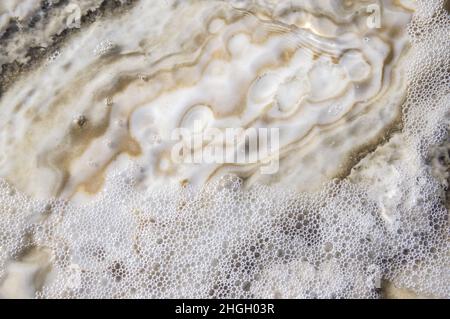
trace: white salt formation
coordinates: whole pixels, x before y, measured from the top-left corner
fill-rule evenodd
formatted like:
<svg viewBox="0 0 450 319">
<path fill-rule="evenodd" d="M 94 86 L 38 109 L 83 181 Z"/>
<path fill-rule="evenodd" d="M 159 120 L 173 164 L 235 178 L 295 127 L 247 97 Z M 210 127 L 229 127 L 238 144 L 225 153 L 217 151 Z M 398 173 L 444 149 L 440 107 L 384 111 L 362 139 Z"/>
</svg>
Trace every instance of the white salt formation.
<svg viewBox="0 0 450 319">
<path fill-rule="evenodd" d="M 413 296 L 450 298 L 450 280 L 448 208 L 450 104 L 450 20 L 443 1 L 379 1 L 380 18 L 367 10 L 372 1 L 255 0 L 225 1 L 43 1 L 42 5 L 10 0 L 0 6 L 0 63 L 3 69 L 0 79 L 0 248 L 0 297 L 75 298 L 214 298 L 371 298 Z M 196 120 L 205 128 L 252 127 L 280 128 L 280 170 L 274 175 L 260 175 L 259 164 L 179 164 L 171 159 L 171 132 L 178 127 L 191 128 Z M 79 29 L 68 22 L 75 4 L 80 8 Z M 27 25 L 18 31 L 13 28 L 19 18 Z M 41 47 L 39 55 L 30 54 L 34 47 Z"/>
</svg>

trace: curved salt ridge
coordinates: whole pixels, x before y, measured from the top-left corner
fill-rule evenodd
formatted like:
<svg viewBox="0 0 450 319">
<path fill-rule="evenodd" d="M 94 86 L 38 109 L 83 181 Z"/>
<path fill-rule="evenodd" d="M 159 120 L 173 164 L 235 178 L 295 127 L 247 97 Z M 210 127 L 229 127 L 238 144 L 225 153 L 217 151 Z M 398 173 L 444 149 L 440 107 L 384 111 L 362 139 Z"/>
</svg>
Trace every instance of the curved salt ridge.
<svg viewBox="0 0 450 319">
<path fill-rule="evenodd" d="M 175 183 L 188 182 L 198 186 L 228 170 L 247 175 L 256 170 L 254 165 L 196 165 L 165 163 L 173 169 L 160 171 L 160 161 L 172 161 L 167 156 L 173 143 L 170 139 L 172 129 L 180 126 L 193 108 L 205 104 L 212 112 L 207 121 L 211 127 L 280 127 L 280 149 L 283 157 L 290 157 L 299 150 L 320 147 L 328 129 L 347 130 L 338 122 L 347 122 L 350 113 L 357 129 L 366 132 L 335 142 L 349 146 L 329 151 L 336 161 L 332 164 L 323 157 L 297 168 L 320 173 L 295 183 L 303 191 L 307 185 L 311 190 L 338 175 L 349 152 L 369 142 L 396 119 L 405 92 L 402 61 L 407 49 L 405 30 L 411 12 L 387 5 L 383 18 L 384 28 L 371 30 L 363 24 L 358 31 L 347 17 L 334 17 L 335 4 L 329 3 L 316 9 L 318 13 L 324 12 L 328 23 L 336 23 L 336 34 L 324 36 L 313 24 L 299 27 L 286 23 L 283 9 L 276 23 L 222 3 L 194 3 L 177 5 L 173 10 L 170 4 L 150 7 L 143 3 L 116 22 L 124 26 L 123 31 L 117 30 L 113 23 L 95 23 L 67 44 L 58 57 L 7 92 L 3 99 L 0 124 L 9 135 L 2 144 L 6 163 L 0 170 L 0 174 L 28 193 L 39 196 L 60 195 L 67 198 L 85 192 L 94 193 L 100 189 L 105 171 L 120 167 L 123 158 L 138 156 L 146 169 L 145 185 L 156 185 L 170 180 Z M 282 162 L 278 180 L 292 178 L 288 172 L 294 169 L 289 162 Z M 308 15 L 311 21 L 317 19 L 307 2 L 304 7 L 296 7 L 295 12 Z M 381 117 L 376 113 L 387 104 L 393 105 Z M 293 162 L 305 162 L 305 156 L 300 152 Z M 79 117 L 86 120 L 84 127 L 76 127 Z M 204 20 L 186 19 L 194 13 Z M 397 32 L 394 42 L 389 37 L 389 32 Z M 190 29 L 189 35 L 178 31 Z M 125 38 L 121 32 L 134 35 Z M 377 125 L 367 125 L 371 121 L 377 121 Z M 158 146 L 151 142 L 159 138 Z M 361 24 L 367 17 L 360 16 Z"/>
<path fill-rule="evenodd" d="M 448 126 L 448 77 L 448 15 L 442 11 L 430 18 L 433 4 L 422 2 L 409 27 L 413 42 L 411 51 L 405 29 L 412 13 L 406 0 L 399 8 L 385 1 L 382 30 L 366 30 L 365 17 L 352 24 L 351 9 L 336 9 L 340 2 L 293 1 L 290 12 L 270 1 L 240 2 L 235 12 L 227 4 L 211 2 L 189 2 L 176 6 L 153 6 L 144 1 L 128 15 L 114 21 L 95 24 L 72 39 L 58 58 L 18 83 L 1 99 L 0 118 L 3 158 L 0 174 L 12 184 L 1 181 L 0 202 L 1 208 L 0 297 L 379 297 L 379 289 L 394 284 L 424 295 L 450 297 L 448 281 L 448 212 L 442 203 L 443 187 L 429 172 L 424 159 L 432 145 L 442 143 Z M 261 176 L 256 166 L 180 165 L 170 162 L 168 135 L 175 126 L 189 127 L 197 117 L 207 127 L 259 126 L 280 127 L 282 161 L 277 175 Z M 344 181 L 329 180 L 350 168 L 356 150 L 380 140 L 380 136 L 402 117 L 404 129 L 356 165 Z M 421 18 L 435 23 L 437 31 L 420 34 Z M 318 93 L 331 67 L 336 85 L 326 84 L 325 96 Z M 126 168 L 130 158 L 141 165 L 135 169 Z M 47 200 L 55 194 L 74 201 Z M 245 187 L 242 181 L 226 172 L 237 173 L 246 178 Z M 124 35 L 113 31 L 118 24 L 124 26 Z M 436 89 L 427 96 L 424 82 Z M 21 193 L 44 197 L 40 202 Z M 400 114 L 408 83 L 408 96 Z M 197 15 L 205 20 L 185 19 Z M 259 183 L 279 183 L 268 187 Z"/>
</svg>

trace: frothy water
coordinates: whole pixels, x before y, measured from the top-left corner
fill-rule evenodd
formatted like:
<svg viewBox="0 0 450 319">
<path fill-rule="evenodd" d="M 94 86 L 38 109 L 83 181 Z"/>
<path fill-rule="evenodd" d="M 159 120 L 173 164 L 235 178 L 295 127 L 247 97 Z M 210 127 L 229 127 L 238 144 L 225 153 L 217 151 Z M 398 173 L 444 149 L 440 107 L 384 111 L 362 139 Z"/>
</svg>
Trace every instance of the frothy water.
<svg viewBox="0 0 450 319">
<path fill-rule="evenodd" d="M 50 298 L 216 297 L 251 298 L 376 298 L 410 294 L 449 298 L 448 158 L 449 138 L 450 66 L 449 15 L 441 1 L 381 1 L 379 10 L 366 1 L 265 1 L 137 1 L 125 11 L 99 17 L 90 24 L 85 21 L 56 50 L 27 74 L 12 78 L 0 101 L 0 213 L 0 296 Z M 194 122 L 201 123 L 197 130 L 243 127 L 279 129 L 279 170 L 274 174 L 260 174 L 260 163 L 189 163 L 171 160 L 171 132 L 178 127 L 190 129 Z M 48 12 L 54 31 L 45 23 L 21 32 L 38 43 L 51 43 L 51 34 L 66 26 L 65 8 L 57 6 Z M 3 45 L 0 64 L 26 59 L 27 42 L 10 41 L 0 19 Z M 0 18 L 8 19 L 20 9 L 11 2 L 11 8 L 0 8 Z M 34 9 L 23 2 L 21 20 L 32 19 Z M 80 6 L 83 15 L 89 6 Z"/>
</svg>

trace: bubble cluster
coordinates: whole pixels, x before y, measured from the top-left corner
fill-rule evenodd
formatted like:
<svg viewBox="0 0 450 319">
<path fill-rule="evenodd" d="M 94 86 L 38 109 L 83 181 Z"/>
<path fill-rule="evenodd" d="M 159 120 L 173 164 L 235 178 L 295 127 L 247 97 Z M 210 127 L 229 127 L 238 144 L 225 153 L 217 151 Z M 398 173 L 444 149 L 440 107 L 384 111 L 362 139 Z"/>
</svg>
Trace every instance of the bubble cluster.
<svg viewBox="0 0 450 319">
<path fill-rule="evenodd" d="M 448 270 L 448 237 L 447 212 L 433 196 L 432 181 L 422 181 L 423 203 L 412 208 L 400 207 L 394 225 L 387 225 L 380 216 L 378 204 L 370 199 L 366 191 L 351 183 L 334 181 L 318 194 L 300 194 L 294 191 L 259 185 L 245 190 L 241 179 L 229 174 L 197 191 L 188 187 L 166 189 L 151 193 L 135 191 L 139 169 L 129 169 L 109 178 L 108 183 L 98 200 L 82 207 L 63 202 L 40 203 L 24 197 L 2 182 L 1 200 L 4 217 L 2 221 L 2 270 L 7 258 L 19 257 L 30 245 L 49 248 L 52 252 L 52 278 L 35 296 L 50 298 L 131 298 L 140 297 L 163 298 L 167 297 L 228 298 L 320 298 L 379 297 L 383 280 L 394 279 L 408 287 L 423 293 L 448 296 L 448 281 L 444 276 Z M 33 241 L 25 241 L 31 236 Z"/>
</svg>

